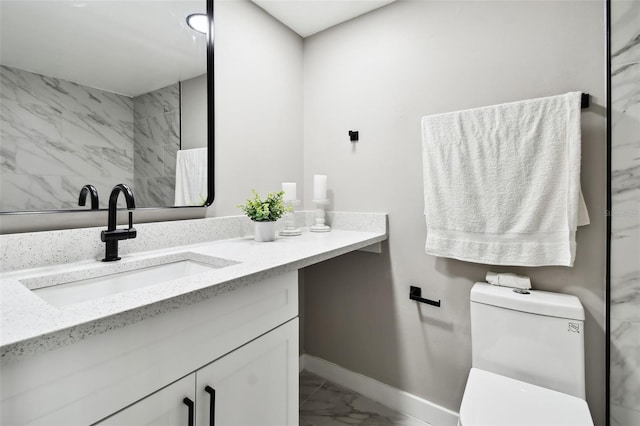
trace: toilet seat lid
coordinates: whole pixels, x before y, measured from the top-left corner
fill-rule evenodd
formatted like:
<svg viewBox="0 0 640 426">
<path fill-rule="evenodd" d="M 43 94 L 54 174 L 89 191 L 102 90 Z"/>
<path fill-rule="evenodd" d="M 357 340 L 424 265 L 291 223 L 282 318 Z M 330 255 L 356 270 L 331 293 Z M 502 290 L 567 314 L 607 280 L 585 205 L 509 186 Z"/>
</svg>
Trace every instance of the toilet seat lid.
<svg viewBox="0 0 640 426">
<path fill-rule="evenodd" d="M 465 426 L 562 426 L 594 426 L 586 401 L 577 397 L 475 368 L 471 368 L 460 410 L 460 425 Z"/>
</svg>

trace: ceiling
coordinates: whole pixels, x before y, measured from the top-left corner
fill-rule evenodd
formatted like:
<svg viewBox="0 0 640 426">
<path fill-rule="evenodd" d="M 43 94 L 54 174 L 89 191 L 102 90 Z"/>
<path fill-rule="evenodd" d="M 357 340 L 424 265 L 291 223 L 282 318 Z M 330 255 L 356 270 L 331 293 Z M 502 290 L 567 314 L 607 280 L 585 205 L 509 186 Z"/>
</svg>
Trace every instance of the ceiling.
<svg viewBox="0 0 640 426">
<path fill-rule="evenodd" d="M 278 20 L 301 36 L 306 37 L 338 24 L 344 22 L 393 2 L 397 0 L 251 0 Z"/>
<path fill-rule="evenodd" d="M 133 97 L 206 73 L 206 36 L 190 29 L 185 22 L 186 15 L 193 13 L 206 13 L 206 2 L 202 0 L 157 1 L 131 0 L 42 0 L 38 1 L 0 0 L 0 64 Z"/>
<path fill-rule="evenodd" d="M 206 13 L 206 0 L 175 0 L 171 1 L 127 0 L 0 0 L 0 64 L 132 97 L 206 73 L 206 36 L 195 32 L 186 25 L 185 18 L 190 13 Z M 251 0 L 303 38 L 388 4 L 396 0 Z"/>
</svg>

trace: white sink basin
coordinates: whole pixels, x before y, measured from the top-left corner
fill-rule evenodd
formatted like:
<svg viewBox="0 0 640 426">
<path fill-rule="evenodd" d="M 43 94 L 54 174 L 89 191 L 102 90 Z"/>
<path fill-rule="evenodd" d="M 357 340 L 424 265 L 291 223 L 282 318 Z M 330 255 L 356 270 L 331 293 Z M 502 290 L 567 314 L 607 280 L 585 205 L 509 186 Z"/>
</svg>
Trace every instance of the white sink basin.
<svg viewBox="0 0 640 426">
<path fill-rule="evenodd" d="M 230 266 L 239 263 L 230 260 L 193 253 L 180 253 L 146 260 L 121 264 L 107 264 L 100 268 L 90 271 L 79 271 L 71 273 L 43 276 L 20 280 L 38 296 L 53 306 L 61 307 L 117 294 L 199 274 Z"/>
</svg>

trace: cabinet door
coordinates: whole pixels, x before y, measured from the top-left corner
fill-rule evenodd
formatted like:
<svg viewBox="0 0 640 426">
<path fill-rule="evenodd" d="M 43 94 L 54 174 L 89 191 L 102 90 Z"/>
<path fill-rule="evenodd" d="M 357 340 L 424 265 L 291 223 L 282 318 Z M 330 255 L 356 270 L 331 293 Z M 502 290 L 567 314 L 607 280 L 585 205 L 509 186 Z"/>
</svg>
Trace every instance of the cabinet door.
<svg viewBox="0 0 640 426">
<path fill-rule="evenodd" d="M 192 374 L 156 392 L 134 404 L 98 423 L 98 426 L 192 426 L 195 413 L 195 407 L 190 408 L 184 401 L 187 397 L 191 403 L 195 404 L 195 374 Z"/>
<path fill-rule="evenodd" d="M 296 318 L 243 346 L 196 372 L 197 396 L 197 426 L 294 426 L 298 424 L 298 319 Z"/>
</svg>

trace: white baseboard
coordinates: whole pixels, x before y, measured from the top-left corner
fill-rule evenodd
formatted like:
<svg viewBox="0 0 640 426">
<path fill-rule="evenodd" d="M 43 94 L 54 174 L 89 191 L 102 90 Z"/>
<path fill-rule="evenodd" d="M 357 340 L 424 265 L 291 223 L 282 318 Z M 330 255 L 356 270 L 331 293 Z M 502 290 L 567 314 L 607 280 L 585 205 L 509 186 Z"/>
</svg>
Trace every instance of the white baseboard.
<svg viewBox="0 0 640 426">
<path fill-rule="evenodd" d="M 317 357 L 303 353 L 300 357 L 300 371 L 304 369 L 337 384 L 361 394 L 388 407 L 434 426 L 456 426 L 458 422 L 458 413 L 445 408 L 417 396 L 390 386 L 369 377 L 356 373 Z"/>
</svg>

